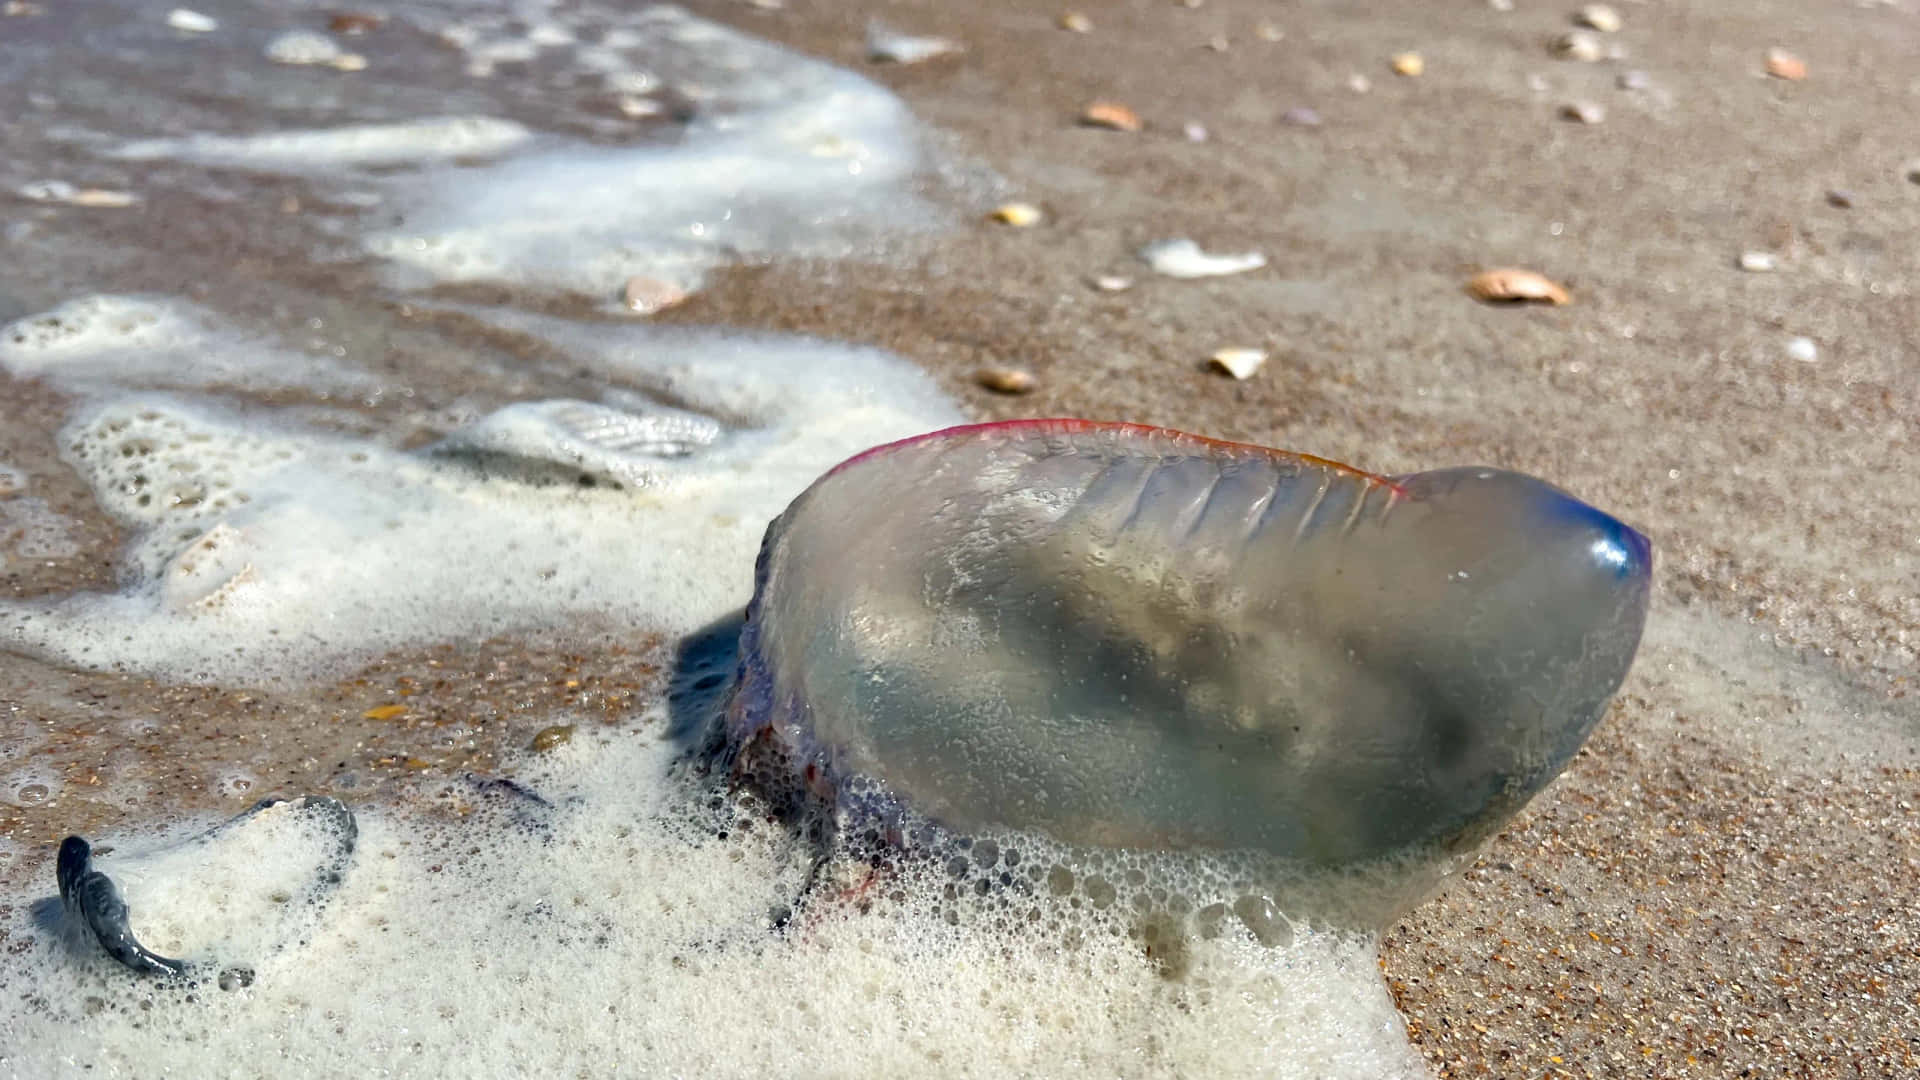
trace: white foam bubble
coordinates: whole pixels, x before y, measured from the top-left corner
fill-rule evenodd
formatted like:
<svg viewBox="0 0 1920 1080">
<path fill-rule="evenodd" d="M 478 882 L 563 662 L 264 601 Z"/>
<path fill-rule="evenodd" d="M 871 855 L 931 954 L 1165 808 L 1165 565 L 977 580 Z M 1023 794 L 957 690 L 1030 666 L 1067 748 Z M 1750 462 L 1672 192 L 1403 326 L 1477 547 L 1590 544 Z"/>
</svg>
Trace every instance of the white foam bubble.
<svg viewBox="0 0 1920 1080">
<path fill-rule="evenodd" d="M 249 389 L 304 388 L 324 393 L 370 391 L 375 381 L 333 357 L 321 357 L 271 345 L 259 336 L 243 334 L 224 325 L 211 312 L 182 300 L 152 296 L 96 295 L 74 299 L 46 312 L 13 321 L 0 328 L 0 366 L 17 377 L 46 377 L 68 388 L 139 387 L 203 389 L 218 387 Z"/>
<path fill-rule="evenodd" d="M 323 129 L 236 136 L 201 133 L 175 138 L 139 140 L 112 149 L 111 156 L 131 160 L 170 159 L 272 172 L 324 172 L 348 168 L 384 167 L 496 156 L 514 150 L 534 137 L 519 123 L 487 116 L 450 116 L 381 124 L 359 124 Z"/>
<path fill-rule="evenodd" d="M 718 819 L 726 839 L 667 772 L 672 745 L 642 736 L 609 743 L 577 738 L 544 770 L 521 777 L 554 805 L 450 787 L 444 817 L 405 820 L 362 813 L 360 850 L 320 916 L 295 932 L 266 919 L 282 948 L 255 938 L 262 896 L 295 894 L 311 845 L 264 845 L 265 830 L 164 884 L 156 872 L 123 884 L 134 915 L 220 966 L 245 956 L 252 981 L 190 994 L 157 990 L 16 914 L 6 930 L 29 945 L 0 972 L 0 1014 L 14 1036 L 8 1065 L 35 1076 L 204 1070 L 212 1060 L 249 1072 L 292 1069 L 309 1076 L 362 1076 L 383 1070 L 419 1075 L 596 1074 L 602 1070 L 724 1077 L 1095 1075 L 1099 1076 L 1424 1077 L 1379 975 L 1370 940 L 1301 928 L 1287 945 L 1267 947 L 1230 919 L 1216 936 L 1192 941 L 1175 978 L 1123 929 L 1127 920 L 1074 898 L 1005 888 L 956 905 L 940 869 L 859 872 L 819 883 L 780 930 L 772 914 L 802 894 L 810 850 L 752 816 Z M 226 922 L 235 940 L 205 932 Z"/>
<path fill-rule="evenodd" d="M 127 587 L 123 592 L 0 604 L 0 619 L 16 645 L 68 664 L 225 681 L 296 679 L 409 643 L 558 625 L 583 615 L 640 631 L 688 631 L 746 602 L 755 552 L 767 521 L 822 470 L 871 444 L 953 423 L 959 416 L 920 373 L 883 353 L 798 339 L 584 327 L 522 317 L 513 324 L 538 333 L 617 384 L 602 402 L 531 402 L 509 407 L 427 453 L 401 453 L 374 442 L 301 429 L 276 418 L 227 412 L 206 402 L 154 394 L 119 397 L 82 412 L 62 433 L 63 454 L 88 480 L 103 508 L 136 531 L 125 555 Z M 581 474 L 619 482 L 583 488 Z"/>
</svg>

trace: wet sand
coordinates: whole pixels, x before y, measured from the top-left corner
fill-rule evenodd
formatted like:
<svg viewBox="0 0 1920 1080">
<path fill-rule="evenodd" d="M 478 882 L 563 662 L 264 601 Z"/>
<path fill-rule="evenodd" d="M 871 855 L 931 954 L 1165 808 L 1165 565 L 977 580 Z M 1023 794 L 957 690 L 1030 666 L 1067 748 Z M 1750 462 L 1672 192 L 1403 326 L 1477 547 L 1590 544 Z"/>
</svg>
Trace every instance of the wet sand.
<svg viewBox="0 0 1920 1080">
<path fill-rule="evenodd" d="M 693 3 L 693 10 L 881 79 L 941 136 L 969 222 L 884 266 L 832 261 L 738 268 L 660 321 L 795 330 L 886 347 L 925 365 L 978 417 L 1068 415 L 1147 422 L 1311 452 L 1386 473 L 1483 462 L 1547 476 L 1653 536 L 1659 561 L 1653 612 L 1639 662 L 1588 749 L 1460 878 L 1389 932 L 1381 963 L 1418 1044 L 1441 1076 L 1910 1076 L 1920 1069 L 1920 845 L 1920 581 L 1919 394 L 1920 185 L 1904 175 L 1920 152 L 1911 121 L 1920 14 L 1910 5 L 1621 4 L 1623 62 L 1555 60 L 1548 44 L 1572 27 L 1562 5 L 1448 5 L 1083 4 L 1092 33 L 1058 30 L 1052 7 L 790 2 L 785 10 Z M 512 641 L 457 658 L 423 648 L 312 694 L 160 689 L 134 678 L 74 675 L 3 657 L 7 704 L 43 727 L 65 784 L 56 805 L 0 808 L 0 828 L 36 850 L 6 874 L 45 874 L 44 856 L 62 833 L 137 820 L 151 808 L 88 803 L 88 769 L 133 770 L 167 806 L 230 806 L 207 778 L 238 764 L 266 786 L 405 800 L 435 778 L 495 766 L 532 738 L 540 703 L 589 690 L 617 706 L 660 687 L 652 642 L 630 641 L 593 655 Z M 8 317 L 57 302 L 64 287 L 179 289 L 169 251 L 270 260 L 302 243 L 154 207 L 142 217 L 148 255 L 47 271 L 38 296 L 6 297 Z M 119 536 L 70 477 L 50 495 L 89 554 L 56 567 L 6 566 L 12 596 L 105 584 Z M 1132 254 L 1142 243 L 1182 234 L 1213 250 L 1264 250 L 1268 269 L 1207 282 L 1155 278 Z M 1477 303 L 1461 287 L 1477 268 L 1531 266 L 1571 288 L 1570 306 L 1510 308 Z M 865 23 L 961 40 L 965 54 L 904 68 L 864 64 Z M 65 409 L 46 389 L 6 385 L 21 430 L 48 430 Z M 1207 354 L 1231 344 L 1271 349 L 1273 360 L 1245 383 L 1206 370 Z M 1074 118 L 1093 99 L 1124 101 L 1147 120 L 1138 135 L 1081 127 Z M 971 380 L 988 363 L 1029 368 L 1041 385 L 1027 397 L 995 396 Z M 1045 222 L 1016 230 L 983 218 L 1001 197 L 1040 204 Z M 1804 82 L 1766 78 L 1761 65 L 1773 45 L 1808 61 Z M 62 484 L 51 449 L 20 446 L 7 460 Z M 307 287 L 348 296 L 361 284 L 353 269 L 313 271 Z M 1388 59 L 1411 48 L 1426 61 L 1420 78 L 1395 76 Z M 1559 118 L 1577 100 L 1606 106 L 1597 126 Z M 1104 272 L 1135 277 L 1131 291 L 1100 293 L 1086 279 Z M 405 349 L 409 314 L 366 334 Z M 1740 271 L 1745 250 L 1774 252 L 1776 272 Z M 399 720 L 366 720 L 367 708 L 422 700 Z M 1281 121 L 1297 105 L 1318 111 L 1318 128 Z M 1812 363 L 1788 354 L 1799 335 L 1819 350 Z M 516 385 L 500 377 L 481 393 L 510 400 Z M 270 312 L 270 290 L 234 302 Z M 1645 72 L 1645 89 L 1618 88 L 1628 70 Z"/>
</svg>

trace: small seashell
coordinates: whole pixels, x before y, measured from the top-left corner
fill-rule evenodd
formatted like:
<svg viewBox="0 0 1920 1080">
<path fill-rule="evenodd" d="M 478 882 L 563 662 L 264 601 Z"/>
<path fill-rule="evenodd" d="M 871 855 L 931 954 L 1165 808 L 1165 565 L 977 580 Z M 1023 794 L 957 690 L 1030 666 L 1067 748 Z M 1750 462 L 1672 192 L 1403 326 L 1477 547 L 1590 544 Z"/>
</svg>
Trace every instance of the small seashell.
<svg viewBox="0 0 1920 1080">
<path fill-rule="evenodd" d="M 876 21 L 868 23 L 867 46 L 869 59 L 876 62 L 890 62 L 904 64 L 914 64 L 941 56 L 961 52 L 960 44 L 950 39 L 934 36 L 919 36 L 896 33 Z"/>
<path fill-rule="evenodd" d="M 1209 131 L 1203 124 L 1193 121 L 1188 121 L 1183 126 L 1183 133 L 1188 141 L 1198 143 L 1207 141 L 1209 137 Z"/>
<path fill-rule="evenodd" d="M 1098 275 L 1090 279 L 1090 284 L 1099 291 L 1108 292 L 1120 292 L 1131 288 L 1134 283 L 1133 279 L 1127 276 L 1107 274 L 1109 275 Z"/>
<path fill-rule="evenodd" d="M 394 703 L 371 708 L 362 713 L 362 718 L 382 722 L 394 719 L 402 715 L 407 711 L 407 707 L 403 704 Z"/>
<path fill-rule="evenodd" d="M 1513 10 L 1514 6 L 1513 0 L 1488 0 L 1488 6 L 1493 10 L 1499 12 L 1509 12 Z"/>
<path fill-rule="evenodd" d="M 1264 267 L 1268 261 L 1263 253 L 1253 252 L 1233 254 L 1211 254 L 1203 251 L 1195 241 L 1182 237 L 1156 242 L 1141 249 L 1138 255 L 1158 273 L 1175 278 L 1188 279 L 1236 274 Z"/>
<path fill-rule="evenodd" d="M 1022 369 L 1007 367 L 986 367 L 975 373 L 975 381 L 984 388 L 1001 394 L 1018 395 L 1029 393 L 1038 387 L 1037 379 L 1029 372 Z"/>
<path fill-rule="evenodd" d="M 218 29 L 218 22 L 214 18 L 198 12 L 183 8 L 177 8 L 170 11 L 165 22 L 170 28 L 191 33 L 209 33 Z"/>
<path fill-rule="evenodd" d="M 1230 45 L 1230 41 L 1224 35 L 1216 35 L 1208 40 L 1205 45 L 1210 51 L 1221 52 L 1229 51 Z"/>
<path fill-rule="evenodd" d="M 1285 111 L 1280 119 L 1283 124 L 1305 127 L 1316 127 L 1321 125 L 1322 120 L 1319 114 L 1312 108 L 1303 106 L 1296 106 Z"/>
<path fill-rule="evenodd" d="M 1418 52 L 1404 52 L 1396 55 L 1392 58 L 1391 65 L 1396 74 L 1406 77 L 1418 77 L 1424 73 L 1424 60 Z"/>
<path fill-rule="evenodd" d="M 1362 94 L 1368 93 L 1371 89 L 1371 80 L 1365 74 L 1355 72 L 1350 75 L 1347 82 L 1348 87 L 1352 92 Z"/>
<path fill-rule="evenodd" d="M 669 281 L 642 275 L 628 278 L 623 290 L 623 297 L 626 307 L 637 314 L 650 315 L 678 305 L 688 299 L 689 295 L 685 290 Z"/>
<path fill-rule="evenodd" d="M 329 21 L 329 29 L 334 33 L 351 36 L 364 34 L 380 28 L 385 23 L 385 15 L 366 12 L 340 12 L 333 14 Z"/>
<path fill-rule="evenodd" d="M 1063 14 L 1059 20 L 1060 27 L 1071 32 L 1084 34 L 1092 31 L 1093 25 L 1089 17 L 1079 11 L 1070 11 Z"/>
<path fill-rule="evenodd" d="M 1237 380 L 1245 380 L 1257 372 L 1268 359 L 1268 352 L 1259 349 L 1243 347 L 1227 347 L 1214 352 L 1210 358 L 1210 365 Z"/>
<path fill-rule="evenodd" d="M 1621 90 L 1635 91 L 1647 89 L 1651 84 L 1650 78 L 1646 72 L 1638 69 L 1622 72 L 1616 79 L 1616 84 Z"/>
<path fill-rule="evenodd" d="M 1781 48 L 1776 47 L 1768 50 L 1765 61 L 1765 70 L 1768 75 L 1785 80 L 1792 81 L 1804 80 L 1807 75 L 1807 65 L 1802 59 Z"/>
<path fill-rule="evenodd" d="M 1284 40 L 1285 34 L 1277 25 L 1269 22 L 1263 22 L 1256 25 L 1254 32 L 1255 37 L 1262 42 L 1275 43 Z"/>
<path fill-rule="evenodd" d="M 66 201 L 72 206 L 95 208 L 123 208 L 135 205 L 139 201 L 139 197 L 129 192 L 88 188 L 75 191 Z"/>
<path fill-rule="evenodd" d="M 1593 33 L 1585 31 L 1572 31 L 1557 38 L 1552 47 L 1553 54 L 1562 59 L 1580 62 L 1597 62 L 1605 56 L 1605 50 L 1601 42 Z"/>
<path fill-rule="evenodd" d="M 1743 252 L 1738 259 L 1738 266 L 1745 271 L 1758 273 L 1774 271 L 1777 265 L 1775 257 L 1771 253 L 1755 250 Z"/>
<path fill-rule="evenodd" d="M 328 66 L 343 72 L 354 72 L 364 70 L 368 65 L 368 60 L 364 55 L 353 53 L 343 53 L 329 62 Z"/>
<path fill-rule="evenodd" d="M 1139 116 L 1131 109 L 1119 103 L 1107 101 L 1098 101 L 1088 106 L 1082 114 L 1081 121 L 1084 125 L 1106 128 L 1129 133 L 1141 131 L 1144 125 Z"/>
<path fill-rule="evenodd" d="M 1560 115 L 1564 119 L 1584 124 L 1599 124 L 1605 120 L 1605 108 L 1597 103 L 1587 102 L 1573 102 L 1561 106 Z"/>
<path fill-rule="evenodd" d="M 1816 343 L 1810 338 L 1803 336 L 1797 336 L 1792 338 L 1787 342 L 1786 351 L 1790 358 L 1807 363 L 1812 363 L 1817 361 L 1819 353 Z"/>
<path fill-rule="evenodd" d="M 1579 25 L 1604 33 L 1613 33 L 1619 31 L 1624 23 L 1622 17 L 1616 9 L 1606 4 L 1596 4 L 1584 5 L 1575 15 L 1575 22 Z"/>
<path fill-rule="evenodd" d="M 1042 210 L 1030 203 L 1014 202 L 1005 204 L 995 209 L 990 216 L 995 220 L 1016 227 L 1028 227 L 1038 224 L 1043 218 Z"/>
<path fill-rule="evenodd" d="M 1545 302 L 1556 306 L 1568 304 L 1571 298 L 1564 288 L 1543 275 L 1530 270 L 1514 268 L 1500 268 L 1484 271 L 1474 276 L 1468 283 L 1468 290 L 1479 299 L 1490 302 Z"/>
</svg>

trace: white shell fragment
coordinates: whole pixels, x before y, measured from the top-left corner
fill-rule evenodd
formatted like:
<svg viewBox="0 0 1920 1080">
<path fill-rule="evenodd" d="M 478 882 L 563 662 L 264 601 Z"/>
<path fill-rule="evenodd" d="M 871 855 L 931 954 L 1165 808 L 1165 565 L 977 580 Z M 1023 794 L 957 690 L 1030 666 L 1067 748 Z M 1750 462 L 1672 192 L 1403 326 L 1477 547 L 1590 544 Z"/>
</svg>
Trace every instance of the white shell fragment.
<svg viewBox="0 0 1920 1080">
<path fill-rule="evenodd" d="M 28 184 L 16 189 L 15 194 L 30 201 L 61 204 L 90 208 L 124 208 L 139 203 L 139 197 L 130 192 L 93 188 L 79 188 L 68 182 L 56 180 L 46 180 Z"/>
<path fill-rule="evenodd" d="M 867 31 L 867 48 L 870 61 L 907 64 L 919 63 L 939 56 L 960 52 L 962 48 L 958 42 L 938 36 L 915 36 L 892 31 L 877 21 L 869 23 Z"/>
<path fill-rule="evenodd" d="M 1579 9 L 1575 16 L 1575 21 L 1582 26 L 1605 33 L 1615 33 L 1623 27 L 1623 19 L 1618 10 L 1607 4 L 1589 4 Z"/>
<path fill-rule="evenodd" d="M 1194 240 L 1182 237 L 1155 242 L 1142 248 L 1138 254 L 1158 273 L 1175 278 L 1188 279 L 1236 274 L 1262 268 L 1267 264 L 1267 257 L 1258 251 L 1232 254 L 1213 254 L 1203 251 Z"/>
<path fill-rule="evenodd" d="M 168 15 L 166 21 L 169 28 L 192 33 L 209 33 L 218 29 L 218 20 L 198 12 L 183 8 L 175 8 Z"/>
<path fill-rule="evenodd" d="M 1763 251 L 1746 251 L 1741 254 L 1738 261 L 1740 269 L 1750 272 L 1760 273 L 1773 271 L 1777 266 L 1777 261 L 1771 253 Z"/>
<path fill-rule="evenodd" d="M 1552 50 L 1555 55 L 1563 59 L 1581 62 L 1596 62 L 1604 58 L 1605 50 L 1597 36 L 1587 31 L 1573 31 L 1563 35 L 1554 42 Z"/>
<path fill-rule="evenodd" d="M 1819 352 L 1818 347 L 1812 339 L 1804 336 L 1797 336 L 1790 339 L 1786 346 L 1786 353 L 1793 359 L 1806 363 L 1813 363 L 1818 360 Z"/>
<path fill-rule="evenodd" d="M 279 63 L 297 66 L 331 64 L 339 60 L 343 53 L 339 45 L 328 36 L 310 31 L 292 31 L 275 38 L 267 47 L 265 54 L 269 60 Z"/>
<path fill-rule="evenodd" d="M 1209 358 L 1212 366 L 1238 380 L 1245 380 L 1258 372 L 1268 359 L 1268 353 L 1263 350 L 1245 347 L 1227 347 L 1217 351 Z"/>
</svg>

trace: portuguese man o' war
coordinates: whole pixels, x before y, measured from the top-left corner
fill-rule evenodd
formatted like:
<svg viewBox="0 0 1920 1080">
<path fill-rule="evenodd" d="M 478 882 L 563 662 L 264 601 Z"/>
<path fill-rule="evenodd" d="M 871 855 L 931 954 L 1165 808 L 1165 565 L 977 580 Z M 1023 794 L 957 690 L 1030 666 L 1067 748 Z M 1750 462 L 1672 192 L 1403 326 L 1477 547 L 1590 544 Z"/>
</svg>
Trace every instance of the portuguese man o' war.
<svg viewBox="0 0 1920 1080">
<path fill-rule="evenodd" d="M 1652 554 L 1645 536 L 1542 480 L 1494 468 L 1459 468 L 1380 477 L 1322 459 L 1136 425 L 1040 420 L 959 427 L 879 447 L 837 466 L 769 526 L 719 732 L 732 774 L 831 822 L 865 814 L 864 831 L 898 832 L 907 817 L 960 833 L 1011 829 L 1090 849 L 1246 853 L 1316 873 L 1461 854 L 1492 833 L 1559 772 L 1579 749 L 1629 669 L 1645 622 Z"/>
</svg>

